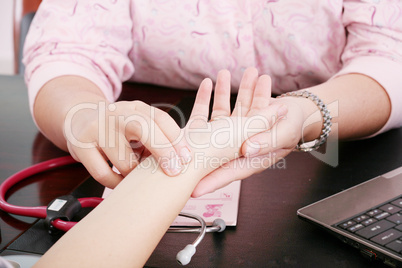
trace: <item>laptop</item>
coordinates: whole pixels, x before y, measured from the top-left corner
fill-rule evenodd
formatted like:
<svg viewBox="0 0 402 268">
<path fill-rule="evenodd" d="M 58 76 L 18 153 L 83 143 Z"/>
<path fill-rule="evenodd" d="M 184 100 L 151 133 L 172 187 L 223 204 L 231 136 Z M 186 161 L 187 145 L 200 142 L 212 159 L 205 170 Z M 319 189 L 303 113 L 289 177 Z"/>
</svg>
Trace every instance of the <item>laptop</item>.
<svg viewBox="0 0 402 268">
<path fill-rule="evenodd" d="M 367 259 L 380 261 L 392 267 L 402 267 L 402 167 L 379 176 L 346 190 L 300 209 L 297 212 L 298 217 L 323 228 L 340 239 L 344 242 L 359 250 Z"/>
</svg>

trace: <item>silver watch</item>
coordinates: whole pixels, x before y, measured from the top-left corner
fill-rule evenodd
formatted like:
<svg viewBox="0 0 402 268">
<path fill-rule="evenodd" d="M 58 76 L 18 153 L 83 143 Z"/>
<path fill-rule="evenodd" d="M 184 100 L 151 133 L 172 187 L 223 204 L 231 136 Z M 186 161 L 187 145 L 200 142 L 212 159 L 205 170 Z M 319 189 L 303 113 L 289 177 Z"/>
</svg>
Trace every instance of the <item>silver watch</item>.
<svg viewBox="0 0 402 268">
<path fill-rule="evenodd" d="M 325 143 L 331 131 L 332 121 L 331 123 L 332 118 L 329 111 L 327 107 L 320 98 L 314 94 L 308 91 L 296 91 L 294 92 L 289 92 L 281 95 L 276 98 L 292 96 L 293 97 L 300 97 L 307 98 L 314 102 L 320 110 L 323 120 L 323 125 L 321 133 L 319 139 L 316 139 L 310 142 L 304 142 L 302 139 L 295 148 L 296 151 L 307 152 L 311 151 L 316 150 Z"/>
</svg>

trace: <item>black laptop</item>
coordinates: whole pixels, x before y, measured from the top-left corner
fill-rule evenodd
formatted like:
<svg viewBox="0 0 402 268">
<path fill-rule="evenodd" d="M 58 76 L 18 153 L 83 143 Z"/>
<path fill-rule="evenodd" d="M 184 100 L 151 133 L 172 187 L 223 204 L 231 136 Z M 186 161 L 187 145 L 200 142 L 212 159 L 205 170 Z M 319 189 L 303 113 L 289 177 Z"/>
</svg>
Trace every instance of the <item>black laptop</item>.
<svg viewBox="0 0 402 268">
<path fill-rule="evenodd" d="M 402 167 L 394 170 L 334 195 L 305 207 L 298 210 L 297 215 L 302 219 L 324 228 L 346 243 L 360 250 L 363 255 L 372 260 L 380 261 L 392 267 L 402 267 Z"/>
</svg>

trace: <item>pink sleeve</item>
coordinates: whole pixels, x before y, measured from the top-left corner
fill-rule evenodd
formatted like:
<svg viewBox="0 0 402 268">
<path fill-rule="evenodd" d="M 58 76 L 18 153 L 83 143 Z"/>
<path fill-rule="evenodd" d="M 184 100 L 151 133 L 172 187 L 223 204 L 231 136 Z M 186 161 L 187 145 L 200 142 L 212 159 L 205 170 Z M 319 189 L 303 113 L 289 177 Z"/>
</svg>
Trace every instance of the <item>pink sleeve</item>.
<svg viewBox="0 0 402 268">
<path fill-rule="evenodd" d="M 402 126 L 402 2 L 397 0 L 377 1 L 357 1 L 344 1 L 344 8 L 343 21 L 348 33 L 346 46 L 342 55 L 342 60 L 344 67 L 335 76 L 352 73 L 358 73 L 366 75 L 377 81 L 386 91 L 391 101 L 392 108 L 390 118 L 386 124 L 377 134 L 384 132 L 390 129 Z"/>
<path fill-rule="evenodd" d="M 26 67 L 25 77 L 28 88 L 31 111 L 37 94 L 44 84 L 54 78 L 64 75 L 77 75 L 88 79 L 98 86 L 109 101 L 113 101 L 120 95 L 122 82 L 129 79 L 134 74 L 134 67 L 128 56 L 128 54 L 132 47 L 132 23 L 130 15 L 130 1 L 100 1 L 88 0 L 84 1 L 68 0 L 45 0 L 41 5 L 36 14 L 25 42 L 23 61 Z"/>
</svg>

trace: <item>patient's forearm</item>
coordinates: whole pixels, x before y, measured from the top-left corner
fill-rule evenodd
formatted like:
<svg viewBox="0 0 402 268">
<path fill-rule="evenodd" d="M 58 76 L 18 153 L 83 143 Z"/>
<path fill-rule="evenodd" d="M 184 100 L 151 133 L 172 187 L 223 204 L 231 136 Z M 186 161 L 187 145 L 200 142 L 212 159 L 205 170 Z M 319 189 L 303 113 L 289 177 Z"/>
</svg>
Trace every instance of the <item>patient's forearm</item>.
<svg viewBox="0 0 402 268">
<path fill-rule="evenodd" d="M 64 266 L 69 267 L 142 267 L 170 225 L 186 203 L 199 180 L 216 168 L 209 162 L 221 159 L 229 160 L 235 158 L 244 139 L 243 134 L 234 137 L 232 131 L 237 128 L 235 122 L 230 130 L 221 132 L 216 136 L 216 129 L 228 124 L 225 119 L 214 122 L 210 134 L 194 134 L 192 140 L 197 142 L 192 149 L 199 161 L 192 160 L 182 174 L 174 178 L 166 176 L 151 157 L 142 162 L 140 166 L 131 172 L 98 207 L 66 234 L 47 252 L 40 262 L 41 268 L 46 265 L 53 266 L 56 262 L 58 267 Z M 230 147 L 224 144 L 231 138 Z M 215 139 L 211 144 L 211 138 Z"/>
</svg>

